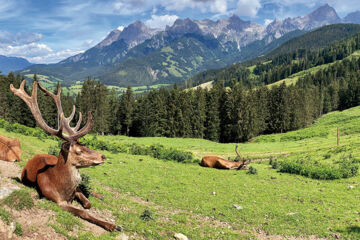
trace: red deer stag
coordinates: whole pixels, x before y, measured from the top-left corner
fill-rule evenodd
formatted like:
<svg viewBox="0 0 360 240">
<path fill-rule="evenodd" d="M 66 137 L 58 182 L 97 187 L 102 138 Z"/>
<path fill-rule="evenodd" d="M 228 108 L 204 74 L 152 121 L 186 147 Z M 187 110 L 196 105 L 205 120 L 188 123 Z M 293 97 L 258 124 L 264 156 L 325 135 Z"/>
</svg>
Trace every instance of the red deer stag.
<svg viewBox="0 0 360 240">
<path fill-rule="evenodd" d="M 78 186 L 81 181 L 81 178 L 78 169 L 81 168 L 99 165 L 104 163 L 105 156 L 80 144 L 77 140 L 85 135 L 91 130 L 93 122 L 92 116 L 90 112 L 88 114 L 88 120 L 84 127 L 79 130 L 82 119 L 81 112 L 79 115 L 79 119 L 75 127 L 71 127 L 70 124 L 75 115 L 75 106 L 73 106 L 73 111 L 69 117 L 65 119 L 61 103 L 61 89 L 59 85 L 56 95 L 48 91 L 35 81 L 33 84 L 32 95 L 30 96 L 24 91 L 25 79 L 21 84 L 19 89 L 14 88 L 14 86 L 10 85 L 11 91 L 25 102 L 31 111 L 38 125 L 45 131 L 50 134 L 58 137 L 65 141 L 61 146 L 61 150 L 58 157 L 46 154 L 37 154 L 27 163 L 22 173 L 21 179 L 24 184 L 36 187 L 41 195 L 55 202 L 63 209 L 83 219 L 100 226 L 109 231 L 119 230 L 120 232 L 122 228 L 111 223 L 103 221 L 92 216 L 86 210 L 72 206 L 71 203 L 75 198 L 79 200 L 85 209 L 89 209 L 91 205 L 89 201 L 80 190 Z M 58 130 L 49 127 L 42 117 L 37 101 L 37 89 L 38 85 L 41 90 L 55 101 L 58 113 Z"/>
<path fill-rule="evenodd" d="M 236 144 L 235 151 L 240 160 L 238 162 L 232 161 L 227 160 L 217 156 L 209 155 L 203 157 L 201 162 L 200 165 L 204 167 L 207 167 L 221 169 L 228 169 L 232 170 L 233 169 L 242 170 L 247 169 L 247 165 L 252 161 L 244 158 L 241 158 L 239 152 L 237 151 L 238 147 Z"/>
<path fill-rule="evenodd" d="M 20 148 L 20 143 L 18 139 L 11 139 L 6 137 L 0 136 L 0 160 L 9 161 L 9 162 L 20 161 L 20 157 L 22 153 L 21 146 Z"/>
</svg>

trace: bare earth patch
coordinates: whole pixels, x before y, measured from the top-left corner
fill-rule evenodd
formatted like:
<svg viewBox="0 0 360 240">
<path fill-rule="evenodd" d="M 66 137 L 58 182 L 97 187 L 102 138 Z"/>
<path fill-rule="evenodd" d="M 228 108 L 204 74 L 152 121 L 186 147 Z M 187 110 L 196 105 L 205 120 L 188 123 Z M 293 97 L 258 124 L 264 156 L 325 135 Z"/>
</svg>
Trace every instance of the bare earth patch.
<svg viewBox="0 0 360 240">
<path fill-rule="evenodd" d="M 21 170 L 19 166 L 12 162 L 9 162 L 0 160 L 0 176 L 7 178 L 14 178 L 19 177 L 20 179 L 21 171 Z"/>
</svg>

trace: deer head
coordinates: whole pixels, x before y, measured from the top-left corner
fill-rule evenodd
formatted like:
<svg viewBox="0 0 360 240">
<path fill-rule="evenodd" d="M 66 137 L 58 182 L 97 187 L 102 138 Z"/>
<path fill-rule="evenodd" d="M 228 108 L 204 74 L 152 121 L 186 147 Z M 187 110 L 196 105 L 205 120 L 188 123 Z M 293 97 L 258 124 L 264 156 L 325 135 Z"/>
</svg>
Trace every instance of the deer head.
<svg viewBox="0 0 360 240">
<path fill-rule="evenodd" d="M 88 148 L 77 141 L 91 130 L 93 122 L 91 112 L 88 112 L 88 120 L 84 127 L 79 130 L 82 120 L 82 114 L 79 112 L 79 119 L 75 127 L 71 127 L 70 123 L 74 117 L 76 108 L 73 105 L 73 110 L 70 116 L 66 118 L 64 115 L 61 103 L 61 88 L 58 84 L 57 94 L 54 94 L 42 87 L 39 82 L 35 81 L 33 83 L 32 95 L 30 96 L 24 91 L 26 80 L 23 80 L 19 89 L 14 88 L 13 84 L 10 85 L 11 91 L 25 102 L 31 111 L 39 127 L 49 134 L 59 137 L 65 141 L 62 145 L 62 151 L 66 164 L 70 164 L 78 168 L 93 166 L 104 163 L 105 157 L 104 155 Z M 37 87 L 47 95 L 51 97 L 55 102 L 58 113 L 58 130 L 54 129 L 48 126 L 44 120 L 39 109 L 37 98 Z"/>
</svg>

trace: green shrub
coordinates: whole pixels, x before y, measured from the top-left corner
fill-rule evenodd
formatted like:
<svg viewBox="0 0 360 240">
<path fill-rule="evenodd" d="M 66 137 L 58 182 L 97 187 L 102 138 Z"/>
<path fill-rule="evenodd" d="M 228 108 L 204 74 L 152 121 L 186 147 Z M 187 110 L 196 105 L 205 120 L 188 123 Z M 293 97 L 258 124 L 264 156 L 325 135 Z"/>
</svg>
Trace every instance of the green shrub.
<svg viewBox="0 0 360 240">
<path fill-rule="evenodd" d="M 0 209 L 0 218 L 8 225 L 9 225 L 12 218 L 12 217 L 5 209 L 1 208 Z"/>
<path fill-rule="evenodd" d="M 145 209 L 141 216 L 140 217 L 142 220 L 147 221 L 155 219 L 153 217 L 153 216 L 152 212 L 148 209 Z"/>
<path fill-rule="evenodd" d="M 271 160 L 271 165 L 273 169 L 278 169 L 279 166 L 278 161 L 276 158 L 275 160 Z"/>
<path fill-rule="evenodd" d="M 59 150 L 57 146 L 53 145 L 49 147 L 48 150 L 48 154 L 57 156 L 59 154 Z"/>
<path fill-rule="evenodd" d="M 193 154 L 191 152 L 187 152 L 171 148 L 167 148 L 160 144 L 155 144 L 148 146 L 142 145 L 135 143 L 130 144 L 116 143 L 111 142 L 99 139 L 95 136 L 91 138 L 83 138 L 81 142 L 90 148 L 111 151 L 115 153 L 126 153 L 134 155 L 148 155 L 158 159 L 167 160 L 171 160 L 179 162 L 190 162 L 195 161 Z"/>
<path fill-rule="evenodd" d="M 23 232 L 22 227 L 20 223 L 16 222 L 16 224 L 14 232 L 17 236 L 23 236 Z"/>
<path fill-rule="evenodd" d="M 79 187 L 83 194 L 88 198 L 90 195 L 91 191 L 90 180 L 90 176 L 82 173 L 81 176 L 82 180 L 78 187 Z"/>
<path fill-rule="evenodd" d="M 254 175 L 258 173 L 256 168 L 252 166 L 250 166 L 247 172 L 249 174 L 254 174 Z"/>
<path fill-rule="evenodd" d="M 340 161 L 339 166 L 333 165 L 329 166 L 313 160 L 309 157 L 306 159 L 302 158 L 293 160 L 286 160 L 282 161 L 279 165 L 279 171 L 288 173 L 301 175 L 315 179 L 330 180 L 338 179 L 343 178 L 347 178 L 355 176 L 358 174 L 359 166 L 358 160 L 355 159 L 349 156 L 350 157 L 344 158 Z"/>
</svg>

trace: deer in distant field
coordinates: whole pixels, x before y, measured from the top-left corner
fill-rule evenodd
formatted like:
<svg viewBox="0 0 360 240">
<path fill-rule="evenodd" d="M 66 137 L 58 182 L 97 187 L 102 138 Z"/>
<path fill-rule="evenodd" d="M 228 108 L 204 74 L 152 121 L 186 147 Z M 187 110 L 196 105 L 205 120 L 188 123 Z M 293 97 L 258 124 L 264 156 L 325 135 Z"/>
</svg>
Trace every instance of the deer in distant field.
<svg viewBox="0 0 360 240">
<path fill-rule="evenodd" d="M 65 141 L 61 146 L 61 150 L 58 157 L 46 154 L 37 154 L 28 162 L 23 170 L 21 178 L 22 182 L 27 185 L 36 187 L 40 194 L 56 203 L 63 209 L 83 219 L 93 223 L 109 231 L 121 231 L 121 227 L 94 217 L 87 212 L 86 210 L 72 206 L 71 203 L 75 198 L 79 200 L 85 209 L 89 209 L 91 205 L 89 201 L 80 190 L 77 185 L 82 181 L 78 169 L 103 164 L 106 159 L 104 155 L 88 148 L 78 142 L 81 137 L 85 135 L 91 130 L 93 122 L 92 116 L 90 112 L 88 114 L 88 120 L 84 127 L 79 130 L 82 119 L 81 113 L 79 113 L 79 119 L 75 127 L 71 127 L 70 124 L 75 115 L 75 106 L 73 106 L 73 111 L 69 117 L 65 119 L 61 103 L 61 88 L 59 85 L 56 95 L 43 88 L 40 83 L 34 81 L 31 97 L 25 92 L 24 88 L 26 81 L 23 80 L 18 90 L 11 83 L 10 87 L 11 91 L 25 102 L 31 111 L 38 125 L 45 131 L 50 134 L 58 137 Z M 58 130 L 54 129 L 48 126 L 42 117 L 37 101 L 37 87 L 50 97 L 55 101 L 58 113 Z"/>
<path fill-rule="evenodd" d="M 224 159 L 220 157 L 212 155 L 207 155 L 202 158 L 200 165 L 204 167 L 207 167 L 221 169 L 230 169 L 230 170 L 234 169 L 241 170 L 245 170 L 247 169 L 247 165 L 251 162 L 251 160 L 243 158 L 241 158 L 239 152 L 237 151 L 238 147 L 238 145 L 236 145 L 235 150 L 236 153 L 240 160 L 240 161 L 237 162 Z"/>
<path fill-rule="evenodd" d="M 6 137 L 0 136 L 0 160 L 9 161 L 9 162 L 20 161 L 20 157 L 22 153 L 21 146 L 20 148 L 20 143 L 18 139 L 11 139 Z"/>
</svg>

